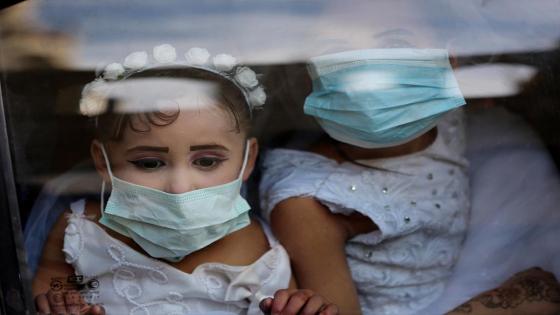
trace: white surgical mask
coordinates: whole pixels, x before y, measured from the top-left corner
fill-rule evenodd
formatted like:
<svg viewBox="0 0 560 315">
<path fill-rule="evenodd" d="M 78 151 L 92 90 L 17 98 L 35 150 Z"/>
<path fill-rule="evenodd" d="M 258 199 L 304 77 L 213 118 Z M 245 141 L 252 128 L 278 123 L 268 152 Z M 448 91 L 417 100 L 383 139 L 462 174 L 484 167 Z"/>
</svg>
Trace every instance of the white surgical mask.
<svg viewBox="0 0 560 315">
<path fill-rule="evenodd" d="M 102 188 L 101 218 L 99 222 L 115 231 L 132 239 L 153 257 L 165 259 L 169 261 L 180 261 L 187 255 L 212 243 L 235 231 L 247 226 L 250 222 L 248 213 L 250 206 L 240 194 L 242 183 L 242 177 L 247 163 L 249 148 L 248 141 L 245 150 L 243 163 L 240 173 L 236 179 L 228 183 L 178 194 L 173 194 L 131 183 L 118 178 L 112 174 L 108 157 L 103 146 L 101 148 L 112 184 L 112 191 L 104 210 L 103 201 L 104 181 Z"/>
<path fill-rule="evenodd" d="M 434 49 L 373 49 L 352 51 L 312 58 L 309 68 L 313 81 L 313 91 L 305 100 L 304 113 L 313 116 L 325 131 L 333 138 L 346 143 L 365 148 L 378 148 L 394 146 L 409 141 L 433 128 L 444 114 L 466 104 L 454 76 L 446 50 Z"/>
</svg>

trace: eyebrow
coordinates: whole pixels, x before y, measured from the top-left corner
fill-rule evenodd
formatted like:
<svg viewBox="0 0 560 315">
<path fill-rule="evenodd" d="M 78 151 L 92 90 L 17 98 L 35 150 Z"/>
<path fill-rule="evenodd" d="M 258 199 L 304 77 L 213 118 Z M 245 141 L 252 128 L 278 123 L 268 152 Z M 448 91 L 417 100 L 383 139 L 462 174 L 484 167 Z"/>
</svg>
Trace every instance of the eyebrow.
<svg viewBox="0 0 560 315">
<path fill-rule="evenodd" d="M 229 150 L 225 147 L 221 145 L 215 144 L 211 144 L 207 145 L 202 145 L 190 146 L 190 150 L 192 151 L 209 150 L 220 150 L 227 151 Z"/>
<path fill-rule="evenodd" d="M 168 153 L 169 151 L 170 150 L 166 147 L 147 146 L 138 146 L 131 148 L 126 151 L 127 153 L 139 151 L 144 151 L 161 152 Z"/>
</svg>

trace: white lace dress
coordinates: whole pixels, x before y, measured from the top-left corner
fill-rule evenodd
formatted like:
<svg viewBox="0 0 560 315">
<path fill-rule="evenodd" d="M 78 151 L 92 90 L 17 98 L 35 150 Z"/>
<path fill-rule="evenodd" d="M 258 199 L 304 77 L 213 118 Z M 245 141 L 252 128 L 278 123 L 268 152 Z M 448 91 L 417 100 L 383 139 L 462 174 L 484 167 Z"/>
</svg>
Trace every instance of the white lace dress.
<svg viewBox="0 0 560 315">
<path fill-rule="evenodd" d="M 285 199 L 297 196 L 312 196 L 335 213 L 347 214 L 356 211 L 370 217 L 378 227 L 378 231 L 359 235 L 350 240 L 346 247 L 347 258 L 358 292 L 364 314 L 393 314 L 404 315 L 418 313 L 442 294 L 446 282 L 459 255 L 462 242 L 466 232 L 470 207 L 468 190 L 467 163 L 463 156 L 465 147 L 464 120 L 461 110 L 447 115 L 438 125 L 438 135 L 433 143 L 423 151 L 400 157 L 358 162 L 394 171 L 388 172 L 360 166 L 349 162 L 339 163 L 315 153 L 282 149 L 276 149 L 266 153 L 260 189 L 261 206 L 267 219 L 275 205 Z"/>
<path fill-rule="evenodd" d="M 69 216 L 64 238 L 64 250 L 66 261 L 74 267 L 76 275 L 83 276 L 88 291 L 85 295 L 89 303 L 101 303 L 109 314 L 152 315 L 204 314 L 261 314 L 258 304 L 262 298 L 273 295 L 276 290 L 288 287 L 291 271 L 287 254 L 283 247 L 270 238 L 271 249 L 250 266 L 231 266 L 219 263 L 206 263 L 198 266 L 191 274 L 183 272 L 165 263 L 143 255 L 108 234 L 99 226 L 83 216 L 84 200 L 71 205 L 73 213 Z"/>
</svg>

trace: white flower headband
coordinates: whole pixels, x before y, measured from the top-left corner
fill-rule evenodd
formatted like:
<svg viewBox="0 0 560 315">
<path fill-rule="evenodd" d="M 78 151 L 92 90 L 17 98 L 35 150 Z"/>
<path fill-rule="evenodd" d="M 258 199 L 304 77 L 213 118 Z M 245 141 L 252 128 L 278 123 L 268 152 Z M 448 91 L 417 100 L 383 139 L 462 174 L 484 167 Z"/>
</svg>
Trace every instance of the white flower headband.
<svg viewBox="0 0 560 315">
<path fill-rule="evenodd" d="M 82 97 L 80 101 L 80 113 L 91 117 L 104 113 L 107 109 L 107 101 L 105 97 L 108 87 L 106 82 L 121 80 L 141 71 L 168 65 L 173 66 L 177 65 L 201 69 L 217 74 L 232 82 L 242 91 L 250 110 L 261 108 L 267 99 L 263 88 L 260 84 L 254 71 L 245 66 L 238 65 L 235 58 L 226 54 L 218 54 L 212 58 L 207 49 L 195 47 L 184 54 L 185 60 L 178 60 L 176 49 L 168 43 L 153 47 L 153 62 L 146 51 L 133 52 L 125 58 L 123 63 L 112 63 L 106 66 L 100 76 L 85 86 L 82 92 Z"/>
</svg>

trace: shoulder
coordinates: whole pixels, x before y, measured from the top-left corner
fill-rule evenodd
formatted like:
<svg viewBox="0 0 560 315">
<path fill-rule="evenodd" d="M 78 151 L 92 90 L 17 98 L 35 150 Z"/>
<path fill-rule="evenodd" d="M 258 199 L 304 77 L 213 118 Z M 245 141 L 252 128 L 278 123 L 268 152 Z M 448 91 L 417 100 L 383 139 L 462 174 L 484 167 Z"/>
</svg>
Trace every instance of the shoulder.
<svg viewBox="0 0 560 315">
<path fill-rule="evenodd" d="M 101 216 L 101 207 L 99 202 L 97 201 L 87 201 L 85 205 L 84 211 L 84 215 L 91 220 L 97 221 Z"/>
<path fill-rule="evenodd" d="M 331 164 L 336 162 L 320 152 L 316 153 L 311 151 L 305 151 L 289 149 L 273 149 L 264 152 L 264 159 L 263 166 L 266 168 L 277 168 L 310 166 L 320 164 Z"/>
<path fill-rule="evenodd" d="M 227 259 L 229 264 L 234 265 L 246 265 L 256 261 L 270 249 L 269 241 L 259 221 L 252 219 L 250 224 L 246 227 L 229 235 L 223 239 L 224 244 L 228 248 L 224 252 L 227 254 L 223 257 Z"/>
<path fill-rule="evenodd" d="M 196 265 L 206 262 L 215 262 L 235 266 L 244 266 L 249 265 L 255 262 L 267 252 L 269 251 L 270 247 L 267 237 L 259 221 L 252 219 L 249 225 L 241 229 L 230 234 L 202 250 L 190 255 L 187 259 Z"/>
<path fill-rule="evenodd" d="M 348 177 L 361 176 L 363 169 L 349 163 L 339 163 L 333 153 L 331 148 L 326 145 L 313 147 L 313 152 L 278 149 L 273 151 L 274 158 L 268 161 L 269 167 L 264 168 L 259 187 L 260 201 L 263 217 L 269 221 L 270 213 L 281 202 L 290 198 L 303 197 L 314 197 L 320 200 L 336 198 L 336 195 L 330 197 L 330 189 L 324 189 L 325 185 L 332 186 L 334 190 L 346 191 L 346 181 L 336 180 Z M 281 160 L 278 154 L 287 154 Z"/>
<path fill-rule="evenodd" d="M 67 209 L 62 212 L 49 232 L 48 237 L 43 250 L 43 255 L 48 254 L 56 249 L 62 249 L 65 230 L 68 224 L 68 218 L 72 213 L 71 209 Z"/>
<path fill-rule="evenodd" d="M 335 171 L 337 167 L 337 162 L 317 153 L 284 149 L 275 149 L 264 153 L 265 159 L 262 166 L 262 176 L 260 184 L 261 194 L 274 193 L 286 190 L 290 194 L 301 192 L 307 193 L 321 183 L 331 173 Z"/>
</svg>

